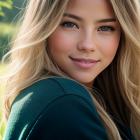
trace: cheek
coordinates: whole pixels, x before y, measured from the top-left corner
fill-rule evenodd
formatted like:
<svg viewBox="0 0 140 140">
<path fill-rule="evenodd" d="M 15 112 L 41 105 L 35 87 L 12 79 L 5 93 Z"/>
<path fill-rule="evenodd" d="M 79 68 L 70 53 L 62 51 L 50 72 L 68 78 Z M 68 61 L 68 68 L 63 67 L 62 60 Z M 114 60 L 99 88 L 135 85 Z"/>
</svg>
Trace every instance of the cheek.
<svg viewBox="0 0 140 140">
<path fill-rule="evenodd" d="M 74 40 L 73 36 L 69 35 L 71 34 L 65 34 L 67 33 L 60 31 L 59 29 L 57 30 L 56 30 L 54 34 L 52 34 L 49 40 L 49 48 L 51 52 L 64 53 L 66 53 L 70 51 L 74 45 L 74 41 L 73 38 Z"/>
<path fill-rule="evenodd" d="M 110 37 L 110 38 L 103 41 L 102 43 L 103 44 L 99 46 L 101 46 L 100 49 L 100 50 L 102 54 L 103 57 L 104 55 L 104 58 L 112 60 L 114 57 L 118 48 L 120 39 L 120 36 L 115 36 L 113 37 L 114 36 Z"/>
</svg>

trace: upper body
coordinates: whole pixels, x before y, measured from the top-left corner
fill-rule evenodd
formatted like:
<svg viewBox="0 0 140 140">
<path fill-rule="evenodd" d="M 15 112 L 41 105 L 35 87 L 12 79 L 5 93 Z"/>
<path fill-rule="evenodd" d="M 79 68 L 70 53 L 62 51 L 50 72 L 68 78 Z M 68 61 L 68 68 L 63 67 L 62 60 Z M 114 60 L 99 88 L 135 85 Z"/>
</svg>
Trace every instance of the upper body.
<svg viewBox="0 0 140 140">
<path fill-rule="evenodd" d="M 108 140 L 108 136 L 95 107 L 92 100 L 90 95 L 86 89 L 81 85 L 71 80 L 66 79 L 62 78 L 50 78 L 48 79 L 42 80 L 32 85 L 25 89 L 17 96 L 12 105 L 8 122 L 5 134 L 4 140 L 16 140 L 14 139 L 23 140 L 34 140 L 36 139 L 45 140 L 47 139 L 52 140 Z M 122 135 L 124 139 L 135 140 L 131 132 L 127 132 L 128 128 L 125 128 L 122 130 L 124 134 Z"/>
<path fill-rule="evenodd" d="M 29 0 L 23 16 L 20 21 L 24 21 L 19 25 L 20 29 L 13 43 L 12 49 L 4 58 L 9 57 L 8 62 L 10 62 L 8 69 L 8 73 L 2 79 L 6 78 L 5 99 L 5 106 L 4 113 L 6 122 L 8 121 L 7 129 L 5 135 L 5 139 L 40 139 L 41 135 L 45 139 L 49 138 L 60 139 L 107 139 L 112 140 L 131 139 L 132 135 L 131 130 L 136 140 L 139 140 L 140 136 L 140 25 L 140 9 L 139 0 Z M 53 78 L 47 79 L 51 77 L 58 77 L 72 79 L 78 83 Z M 100 95 L 92 90 L 93 86 L 97 88 L 101 91 Z"/>
</svg>

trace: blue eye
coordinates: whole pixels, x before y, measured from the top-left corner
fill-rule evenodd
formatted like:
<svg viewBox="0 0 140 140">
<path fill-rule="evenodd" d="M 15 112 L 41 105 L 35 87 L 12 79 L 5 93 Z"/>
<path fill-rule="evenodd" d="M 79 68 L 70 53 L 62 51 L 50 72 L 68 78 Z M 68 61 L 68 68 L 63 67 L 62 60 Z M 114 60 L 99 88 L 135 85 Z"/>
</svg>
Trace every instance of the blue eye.
<svg viewBox="0 0 140 140">
<path fill-rule="evenodd" d="M 114 31 L 115 29 L 113 27 L 109 26 L 103 26 L 99 28 L 98 31 Z"/>
<path fill-rule="evenodd" d="M 60 25 L 70 28 L 73 28 L 77 27 L 78 28 L 76 24 L 76 23 L 69 21 L 67 22 L 65 22 Z"/>
</svg>

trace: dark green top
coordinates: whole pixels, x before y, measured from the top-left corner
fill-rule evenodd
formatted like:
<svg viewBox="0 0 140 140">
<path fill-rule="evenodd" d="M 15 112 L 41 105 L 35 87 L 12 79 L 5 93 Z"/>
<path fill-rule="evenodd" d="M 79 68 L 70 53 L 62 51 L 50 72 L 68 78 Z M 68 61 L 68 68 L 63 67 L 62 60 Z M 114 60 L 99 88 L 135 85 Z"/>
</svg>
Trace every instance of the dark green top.
<svg viewBox="0 0 140 140">
<path fill-rule="evenodd" d="M 42 80 L 32 85 L 25 89 L 17 96 L 12 105 L 8 122 L 5 134 L 4 140 L 109 140 L 105 129 L 100 119 L 96 109 L 94 105 L 90 95 L 86 89 L 82 86 L 74 81 L 62 78 L 51 78 Z"/>
</svg>

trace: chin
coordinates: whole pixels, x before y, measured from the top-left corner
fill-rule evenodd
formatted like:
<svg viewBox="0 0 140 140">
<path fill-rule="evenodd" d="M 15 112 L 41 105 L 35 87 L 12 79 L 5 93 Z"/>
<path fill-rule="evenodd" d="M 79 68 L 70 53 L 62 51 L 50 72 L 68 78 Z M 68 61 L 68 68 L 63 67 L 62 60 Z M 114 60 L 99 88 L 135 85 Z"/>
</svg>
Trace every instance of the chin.
<svg viewBox="0 0 140 140">
<path fill-rule="evenodd" d="M 79 83 L 84 84 L 82 85 L 86 85 L 92 87 L 93 85 L 94 79 L 96 78 L 93 78 L 89 77 L 91 78 L 86 77 L 86 79 L 83 75 L 83 77 L 76 77 L 71 79 L 73 79 Z"/>
</svg>

